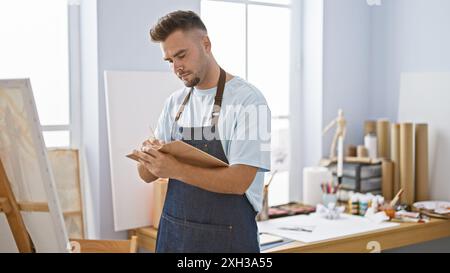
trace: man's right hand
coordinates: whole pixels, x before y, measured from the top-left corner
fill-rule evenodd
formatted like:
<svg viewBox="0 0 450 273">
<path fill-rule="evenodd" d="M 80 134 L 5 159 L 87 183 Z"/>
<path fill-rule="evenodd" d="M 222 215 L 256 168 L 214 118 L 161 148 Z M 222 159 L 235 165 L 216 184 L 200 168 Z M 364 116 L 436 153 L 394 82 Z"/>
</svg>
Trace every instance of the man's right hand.
<svg viewBox="0 0 450 273">
<path fill-rule="evenodd" d="M 145 165 L 144 162 L 140 162 L 139 164 L 138 162 L 138 171 L 140 176 L 145 182 L 149 183 L 154 181 L 159 178 L 158 177 L 151 173 Z M 152 139 L 148 139 L 143 142 L 140 150 L 145 153 L 147 152 L 149 148 L 154 148 L 152 149 L 158 148 L 166 142 L 158 140 L 157 139 L 151 138 Z"/>
<path fill-rule="evenodd" d="M 141 151 L 146 152 L 147 152 L 147 149 L 150 148 L 156 149 L 162 146 L 162 145 L 166 143 L 164 141 L 152 138 L 150 139 L 148 139 L 143 142 L 141 147 Z"/>
</svg>

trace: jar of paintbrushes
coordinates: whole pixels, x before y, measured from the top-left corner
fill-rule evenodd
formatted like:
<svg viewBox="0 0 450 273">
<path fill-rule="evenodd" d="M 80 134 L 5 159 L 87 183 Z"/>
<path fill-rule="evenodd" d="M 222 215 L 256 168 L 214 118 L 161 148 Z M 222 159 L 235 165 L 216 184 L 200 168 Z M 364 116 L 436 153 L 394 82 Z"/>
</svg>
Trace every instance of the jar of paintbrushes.
<svg viewBox="0 0 450 273">
<path fill-rule="evenodd" d="M 332 182 L 334 181 L 328 181 L 321 184 L 322 194 L 322 202 L 325 207 L 329 207 L 329 204 L 333 203 L 337 206 L 338 198 L 337 193 L 339 189 L 339 185 L 334 183 Z"/>
</svg>

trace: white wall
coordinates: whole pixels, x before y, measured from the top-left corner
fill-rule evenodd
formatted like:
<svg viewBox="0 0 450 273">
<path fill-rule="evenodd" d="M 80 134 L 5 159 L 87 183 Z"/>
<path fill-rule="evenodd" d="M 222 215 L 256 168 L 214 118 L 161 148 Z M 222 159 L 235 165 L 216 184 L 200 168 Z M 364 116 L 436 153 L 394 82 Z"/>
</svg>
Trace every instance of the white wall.
<svg viewBox="0 0 450 273">
<path fill-rule="evenodd" d="M 352 144 L 363 144 L 363 124 L 369 113 L 369 85 L 371 38 L 371 8 L 365 0 L 325 0 L 324 5 L 323 67 L 323 128 L 336 117 L 339 107 L 343 109 L 347 123 L 347 135 L 345 139 L 345 145 Z M 323 139 L 322 154 L 328 157 L 332 138 L 336 128 L 332 128 Z"/>
<path fill-rule="evenodd" d="M 381 6 L 372 8 L 372 55 L 371 59 L 372 65 L 372 73 L 370 98 L 371 102 L 370 117 L 386 116 L 392 120 L 397 119 L 399 89 L 400 85 L 400 73 L 405 72 L 433 72 L 450 70 L 450 18 L 449 14 L 450 8 L 450 0 L 399 0 L 389 1 L 383 0 Z"/>
<path fill-rule="evenodd" d="M 324 126 L 334 116 L 337 108 L 342 107 L 350 124 L 349 128 L 350 132 L 347 143 L 362 141 L 362 126 L 365 119 L 386 117 L 393 121 L 397 119 L 400 76 L 402 72 L 450 71 L 450 18 L 447 14 L 450 10 L 450 0 L 382 0 L 382 5 L 369 7 L 365 0 L 325 0 L 324 7 L 323 106 L 323 118 Z M 450 251 L 449 238 L 397 249 L 389 252 L 437 252 Z M 327 155 L 329 147 L 329 138 L 323 142 L 322 153 Z"/>
<path fill-rule="evenodd" d="M 367 119 L 369 111 L 371 29 L 371 9 L 364 0 L 303 0 L 302 12 L 302 67 L 301 82 L 302 90 L 301 119 L 301 159 L 298 167 L 301 171 L 304 167 L 317 165 L 320 159 L 329 155 L 332 138 L 336 130 L 334 126 L 324 137 L 322 133 L 323 128 L 336 117 L 339 108 L 343 108 L 347 123 L 347 134 L 345 144 L 361 144 L 363 139 L 363 122 Z"/>
<path fill-rule="evenodd" d="M 328 156 L 335 127 L 330 130 L 326 135 L 322 136 L 322 129 L 336 117 L 339 108 L 343 108 L 347 124 L 347 134 L 345 144 L 362 144 L 363 138 L 363 124 L 369 114 L 370 68 L 371 34 L 371 9 L 364 0 L 327 0 L 321 1 L 303 0 L 302 76 L 303 107 L 302 149 L 304 166 L 316 165 L 322 156 Z"/>
<path fill-rule="evenodd" d="M 362 142 L 362 128 L 365 119 L 386 118 L 396 122 L 398 109 L 398 99 L 400 84 L 400 74 L 404 72 L 449 71 L 450 65 L 450 18 L 447 13 L 450 9 L 450 0 L 401 0 L 381 1 L 381 6 L 368 6 L 366 0 L 325 0 L 324 4 L 323 85 L 323 127 L 336 115 L 338 107 L 343 107 L 349 123 L 349 135 L 346 142 L 357 144 Z M 322 155 L 328 155 L 332 132 L 323 140 Z"/>
<path fill-rule="evenodd" d="M 404 71 L 448 71 L 450 66 L 450 17 L 444 16 L 450 9 L 450 0 L 382 0 L 382 6 L 368 6 L 366 0 L 303 0 L 302 37 L 302 118 L 301 139 L 302 167 L 316 164 L 321 155 L 328 155 L 332 132 L 322 141 L 321 130 L 337 113 L 337 108 L 343 108 L 349 124 L 349 133 L 346 143 L 362 143 L 363 123 L 366 119 L 387 117 L 395 121 L 397 114 L 400 73 Z M 448 238 L 388 251 L 392 252 L 450 252 L 449 238 Z"/>
</svg>

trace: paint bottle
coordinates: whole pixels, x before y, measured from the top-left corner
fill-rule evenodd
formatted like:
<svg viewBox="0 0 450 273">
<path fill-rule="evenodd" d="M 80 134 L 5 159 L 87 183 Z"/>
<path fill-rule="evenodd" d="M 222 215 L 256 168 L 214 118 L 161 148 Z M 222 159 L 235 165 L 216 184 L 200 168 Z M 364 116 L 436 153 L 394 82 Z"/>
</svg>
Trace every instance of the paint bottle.
<svg viewBox="0 0 450 273">
<path fill-rule="evenodd" d="M 377 158 L 377 136 L 372 132 L 365 135 L 364 140 L 364 145 L 368 151 L 368 154 L 369 158 L 373 158 L 371 159 Z"/>
<path fill-rule="evenodd" d="M 378 211 L 379 204 L 378 203 L 378 199 L 377 197 L 373 197 L 371 201 L 370 207 L 372 208 L 374 213 L 377 213 Z"/>
<path fill-rule="evenodd" d="M 370 199 L 366 196 L 361 196 L 359 199 L 359 215 L 364 216 L 369 206 L 369 203 Z"/>
<path fill-rule="evenodd" d="M 377 158 L 377 132 L 376 121 L 372 120 L 366 120 L 364 124 L 364 145 L 366 148 L 368 153 L 368 157 L 371 158 Z"/>
<path fill-rule="evenodd" d="M 353 194 L 349 199 L 349 213 L 353 215 L 358 215 L 359 209 L 359 198 L 358 194 Z"/>
</svg>

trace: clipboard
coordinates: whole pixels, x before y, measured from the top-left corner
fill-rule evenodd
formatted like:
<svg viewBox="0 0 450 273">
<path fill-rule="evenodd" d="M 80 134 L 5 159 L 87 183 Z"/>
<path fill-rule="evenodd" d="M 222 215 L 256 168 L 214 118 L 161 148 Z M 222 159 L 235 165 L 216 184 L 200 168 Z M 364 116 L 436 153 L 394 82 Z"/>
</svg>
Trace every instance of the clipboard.
<svg viewBox="0 0 450 273">
<path fill-rule="evenodd" d="M 194 166 L 202 167 L 207 168 L 224 167 L 228 167 L 230 165 L 225 162 L 213 156 L 182 141 L 178 140 L 164 144 L 159 148 L 157 150 L 161 152 L 170 154 L 180 161 Z M 138 157 L 133 154 L 129 154 L 125 156 L 138 162 Z"/>
</svg>

